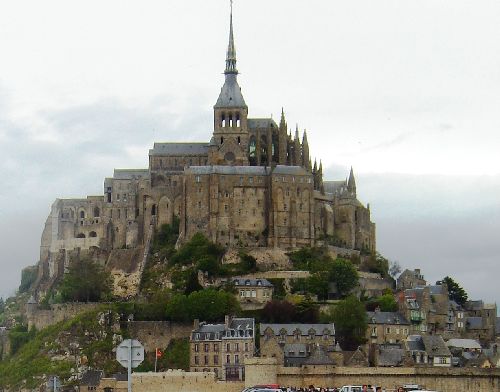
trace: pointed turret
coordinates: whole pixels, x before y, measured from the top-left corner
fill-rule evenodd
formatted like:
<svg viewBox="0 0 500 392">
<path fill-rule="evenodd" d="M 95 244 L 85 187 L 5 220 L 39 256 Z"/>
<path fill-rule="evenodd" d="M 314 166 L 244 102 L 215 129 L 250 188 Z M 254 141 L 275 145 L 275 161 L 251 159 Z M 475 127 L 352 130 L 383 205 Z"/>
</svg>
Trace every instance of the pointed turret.
<svg viewBox="0 0 500 392">
<path fill-rule="evenodd" d="M 298 126 L 299 125 L 296 125 L 295 136 L 293 140 L 293 152 L 294 150 L 293 159 L 293 165 L 297 166 L 301 166 L 302 164 L 301 148 L 299 135 Z"/>
<path fill-rule="evenodd" d="M 304 131 L 302 141 L 302 165 L 306 170 L 310 171 L 311 169 L 310 164 L 309 147 L 307 137 L 307 133 L 305 129 Z"/>
<path fill-rule="evenodd" d="M 284 112 L 284 110 L 282 107 L 279 129 L 279 164 L 282 165 L 286 165 L 287 163 L 287 148 L 288 150 L 287 141 L 287 125 Z"/>
<path fill-rule="evenodd" d="M 351 195 L 356 196 L 356 186 L 355 179 L 353 171 L 353 169 L 351 166 L 349 178 L 347 184 L 347 188 Z"/>
</svg>

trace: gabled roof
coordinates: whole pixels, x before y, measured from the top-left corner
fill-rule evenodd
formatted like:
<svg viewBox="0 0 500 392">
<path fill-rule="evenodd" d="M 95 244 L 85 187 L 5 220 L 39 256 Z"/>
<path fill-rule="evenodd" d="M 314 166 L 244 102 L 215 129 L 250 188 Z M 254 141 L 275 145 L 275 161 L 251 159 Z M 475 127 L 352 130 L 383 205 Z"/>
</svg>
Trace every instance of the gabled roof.
<svg viewBox="0 0 500 392">
<path fill-rule="evenodd" d="M 247 108 L 247 106 L 244 99 L 239 85 L 235 74 L 227 74 L 225 80 L 225 81 L 218 98 L 214 108 Z"/>
<path fill-rule="evenodd" d="M 315 336 L 323 336 L 326 330 L 330 336 L 335 335 L 335 331 L 334 324 L 301 324 L 297 323 L 281 324 L 276 324 L 260 323 L 260 335 L 263 336 L 266 330 L 269 328 L 272 330 L 275 336 L 281 336 L 281 331 L 285 331 L 287 336 L 293 336 L 295 333 L 295 331 L 299 331 L 302 336 L 308 336 L 310 331 L 314 331 Z"/>
<path fill-rule="evenodd" d="M 377 311 L 373 312 L 367 312 L 368 322 L 370 324 L 394 324 L 409 325 L 409 323 L 400 313 L 396 312 L 384 312 Z"/>
<path fill-rule="evenodd" d="M 250 119 L 251 118 L 247 119 L 248 128 L 250 129 L 265 128 L 265 129 L 270 128 L 278 128 L 277 124 L 275 122 L 272 118 L 256 118 Z"/>
<path fill-rule="evenodd" d="M 421 337 L 426 351 L 429 356 L 452 356 L 442 337 L 437 335 L 425 335 Z"/>
<path fill-rule="evenodd" d="M 149 149 L 149 156 L 191 156 L 208 155 L 208 143 L 154 143 L 153 149 Z"/>
<path fill-rule="evenodd" d="M 264 176 L 270 173 L 270 168 L 263 166 L 229 166 L 217 165 L 215 166 L 191 166 L 184 171 L 188 173 L 204 175 L 212 174 L 235 175 L 260 175 Z"/>
<path fill-rule="evenodd" d="M 241 277 L 235 277 L 231 279 L 232 283 L 239 288 L 240 287 L 248 286 L 267 287 L 274 287 L 267 279 L 261 278 L 257 279 Z"/>
<path fill-rule="evenodd" d="M 122 179 L 127 180 L 139 178 L 148 177 L 149 175 L 149 170 L 147 169 L 114 169 L 113 179 Z"/>
<path fill-rule="evenodd" d="M 306 357 L 307 355 L 307 348 L 306 344 L 299 343 L 295 343 L 293 344 L 285 344 L 283 350 L 285 357 Z"/>
<path fill-rule="evenodd" d="M 481 349 L 481 345 L 476 340 L 472 339 L 451 339 L 446 342 L 447 346 L 452 348 L 471 349 Z"/>
<path fill-rule="evenodd" d="M 378 361 L 377 365 L 386 367 L 401 366 L 404 360 L 405 356 L 405 351 L 403 348 L 391 347 L 379 346 L 379 352 Z"/>
</svg>

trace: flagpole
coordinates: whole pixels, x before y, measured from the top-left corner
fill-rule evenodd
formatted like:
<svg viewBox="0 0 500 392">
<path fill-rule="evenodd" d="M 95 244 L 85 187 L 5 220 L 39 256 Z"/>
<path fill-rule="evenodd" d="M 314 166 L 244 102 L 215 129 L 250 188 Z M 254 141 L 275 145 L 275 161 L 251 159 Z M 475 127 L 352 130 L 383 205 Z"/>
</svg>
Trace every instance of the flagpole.
<svg viewBox="0 0 500 392">
<path fill-rule="evenodd" d="M 154 371 L 156 374 L 157 370 L 157 364 L 158 354 L 158 350 L 159 349 L 155 348 L 155 367 Z"/>
</svg>

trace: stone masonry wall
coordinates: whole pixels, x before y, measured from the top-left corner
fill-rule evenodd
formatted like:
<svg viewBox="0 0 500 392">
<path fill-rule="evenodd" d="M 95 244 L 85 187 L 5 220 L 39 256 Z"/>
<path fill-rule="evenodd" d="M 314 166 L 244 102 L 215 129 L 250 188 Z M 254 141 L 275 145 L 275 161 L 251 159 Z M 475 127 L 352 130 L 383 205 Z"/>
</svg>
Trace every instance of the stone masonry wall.
<svg viewBox="0 0 500 392">
<path fill-rule="evenodd" d="M 95 309 L 102 304 L 100 303 L 68 303 L 64 304 L 59 304 L 51 305 L 50 309 L 34 309 L 27 312 L 28 326 L 30 328 L 34 326 L 37 330 L 40 330 L 61 321 L 68 320 L 83 312 L 90 311 Z"/>
<path fill-rule="evenodd" d="M 272 358 L 264 359 L 260 358 L 246 363 L 246 386 L 254 385 L 257 379 L 259 383 L 278 383 L 284 386 L 304 387 L 312 384 L 321 387 L 370 384 L 380 386 L 389 390 L 404 384 L 422 384 L 428 389 L 444 392 L 453 392 L 457 391 L 466 392 L 489 391 L 500 390 L 500 369 L 468 369 L 416 368 L 354 368 L 323 366 L 306 366 L 299 368 L 277 366 Z"/>
<path fill-rule="evenodd" d="M 139 392 L 232 392 L 240 392 L 244 387 L 244 382 L 223 382 L 215 380 L 215 374 L 210 372 L 185 372 L 181 370 L 170 370 L 166 372 L 156 373 L 137 373 L 132 375 L 132 390 Z"/>
<path fill-rule="evenodd" d="M 144 346 L 146 352 L 153 352 L 157 348 L 165 349 L 168 346 L 172 339 L 189 338 L 191 332 L 193 328 L 192 324 L 179 324 L 166 321 L 134 321 L 128 323 L 128 326 L 131 337 L 140 341 Z"/>
</svg>

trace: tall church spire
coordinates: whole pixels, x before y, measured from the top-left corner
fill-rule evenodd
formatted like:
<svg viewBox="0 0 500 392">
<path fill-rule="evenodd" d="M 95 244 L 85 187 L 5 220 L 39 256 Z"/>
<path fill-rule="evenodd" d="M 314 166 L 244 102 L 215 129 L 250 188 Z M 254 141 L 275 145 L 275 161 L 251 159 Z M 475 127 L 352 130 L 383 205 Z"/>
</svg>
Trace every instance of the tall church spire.
<svg viewBox="0 0 500 392">
<path fill-rule="evenodd" d="M 234 43 L 233 22 L 232 2 L 231 0 L 230 21 L 229 41 L 226 54 L 225 81 L 218 99 L 214 108 L 247 108 L 246 104 L 242 95 L 240 86 L 238 85 L 237 78 L 238 72 L 236 66 L 236 52 Z"/>
<path fill-rule="evenodd" d="M 226 65 L 225 74 L 238 74 L 236 66 L 236 52 L 234 42 L 233 28 L 232 11 L 232 7 L 233 1 L 231 0 L 230 3 L 231 10 L 230 11 L 230 25 L 229 40 L 227 52 L 226 57 Z"/>
</svg>

